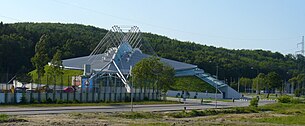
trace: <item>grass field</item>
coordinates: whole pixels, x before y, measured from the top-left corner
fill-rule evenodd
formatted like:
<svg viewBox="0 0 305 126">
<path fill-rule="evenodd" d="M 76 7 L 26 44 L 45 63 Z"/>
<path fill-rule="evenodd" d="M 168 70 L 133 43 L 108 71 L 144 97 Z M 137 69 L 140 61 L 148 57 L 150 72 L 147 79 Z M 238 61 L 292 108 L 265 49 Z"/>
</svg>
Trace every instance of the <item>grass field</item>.
<svg viewBox="0 0 305 126">
<path fill-rule="evenodd" d="M 197 77 L 193 76 L 186 76 L 184 77 L 176 77 L 175 79 L 175 83 L 172 85 L 171 86 L 172 90 L 177 90 L 199 92 L 206 92 L 206 91 L 210 93 L 214 93 L 215 92 L 215 88 L 209 84 L 203 81 Z"/>
<path fill-rule="evenodd" d="M 236 108 L 216 109 L 195 110 L 187 111 L 165 112 L 126 112 L 104 113 L 77 113 L 61 114 L 39 115 L 31 115 L 13 116 L 8 118 L 13 118 L 22 120 L 26 120 L 25 121 L 14 123 L 14 125 L 60 125 L 64 126 L 69 125 L 111 125 L 134 126 L 139 126 L 143 125 L 148 126 L 170 126 L 174 125 L 177 126 L 190 125 L 194 126 L 205 125 L 226 125 L 239 126 L 243 125 L 247 126 L 286 125 L 305 125 L 305 104 L 302 103 L 298 104 L 278 103 L 261 106 L 257 108 L 253 107 L 244 107 Z M 8 125 L 9 123 L 2 122 L 1 124 Z M 3 117 L 7 119 L 8 115 Z"/>
<path fill-rule="evenodd" d="M 66 86 L 71 85 L 72 81 L 71 82 L 71 77 L 74 76 L 82 75 L 84 73 L 80 70 L 70 70 L 67 69 L 63 70 L 63 72 L 64 73 L 62 79 L 63 85 Z M 45 74 L 41 79 L 41 83 L 43 84 L 47 84 L 54 85 L 54 83 L 52 83 L 53 78 L 50 77 L 52 76 L 47 73 L 48 70 L 49 72 L 50 66 L 46 65 L 45 68 L 46 73 Z M 36 72 L 36 70 L 31 71 L 30 73 L 32 76 L 33 80 L 37 80 L 38 76 Z M 60 85 L 61 83 L 61 79 L 59 76 L 55 78 L 56 82 L 56 85 Z"/>
</svg>

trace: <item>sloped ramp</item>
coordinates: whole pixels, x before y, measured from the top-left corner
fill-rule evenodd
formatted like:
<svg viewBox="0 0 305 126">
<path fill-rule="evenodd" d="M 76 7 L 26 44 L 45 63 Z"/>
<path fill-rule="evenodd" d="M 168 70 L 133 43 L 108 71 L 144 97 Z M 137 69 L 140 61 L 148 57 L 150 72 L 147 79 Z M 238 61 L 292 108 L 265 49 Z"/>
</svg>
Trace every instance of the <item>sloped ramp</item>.
<svg viewBox="0 0 305 126">
<path fill-rule="evenodd" d="M 237 99 L 241 98 L 241 94 L 239 93 L 228 85 L 217 79 L 208 74 L 204 73 L 205 72 L 201 69 L 199 69 L 197 68 L 195 72 L 195 76 L 206 82 L 212 86 L 218 89 L 218 91 L 219 91 L 223 94 L 223 98 L 227 99 L 231 99 L 233 98 Z"/>
</svg>

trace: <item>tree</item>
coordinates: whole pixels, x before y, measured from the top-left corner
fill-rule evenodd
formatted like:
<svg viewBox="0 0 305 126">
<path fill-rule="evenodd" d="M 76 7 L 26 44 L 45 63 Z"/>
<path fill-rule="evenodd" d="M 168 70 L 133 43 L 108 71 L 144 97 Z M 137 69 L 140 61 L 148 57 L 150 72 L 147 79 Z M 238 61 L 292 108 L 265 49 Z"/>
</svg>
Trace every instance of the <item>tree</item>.
<svg viewBox="0 0 305 126">
<path fill-rule="evenodd" d="M 281 87 L 281 83 L 282 83 L 280 76 L 280 75 L 275 72 L 271 72 L 269 73 L 268 73 L 265 80 L 267 85 L 267 91 L 268 93 L 267 98 L 269 98 L 270 92 L 270 90 L 280 87 Z"/>
<path fill-rule="evenodd" d="M 295 86 L 296 88 L 297 81 L 297 77 L 293 77 L 289 79 L 288 82 L 291 83 L 291 93 L 295 92 L 294 91 Z"/>
<path fill-rule="evenodd" d="M 35 68 L 36 68 L 37 72 L 36 72 L 38 76 L 37 81 L 40 85 L 41 79 L 41 77 L 44 76 L 45 71 L 44 67 L 47 63 L 49 59 L 47 53 L 46 54 L 47 35 L 42 35 L 38 43 L 36 44 L 35 49 L 35 53 L 34 57 L 31 58 L 32 63 Z"/>
<path fill-rule="evenodd" d="M 172 67 L 166 64 L 162 63 L 158 57 L 148 57 L 150 58 L 145 58 L 140 61 L 136 64 L 132 70 L 132 78 L 134 79 L 133 81 L 135 86 L 141 86 L 139 87 L 147 86 L 149 82 L 150 83 L 153 83 L 153 86 L 158 87 L 156 88 L 162 91 L 160 92 L 164 95 L 170 87 L 170 85 L 174 83 L 174 79 L 175 71 Z"/>
<path fill-rule="evenodd" d="M 255 90 L 256 88 L 256 94 L 260 94 L 260 90 L 266 87 L 263 87 L 265 76 L 265 74 L 261 73 L 259 73 L 256 78 L 254 78 L 252 82 L 253 82 L 252 87 L 254 87 Z"/>
<path fill-rule="evenodd" d="M 243 77 L 239 79 L 239 81 L 240 85 L 244 86 L 244 92 L 247 93 L 247 86 L 249 90 L 252 82 L 253 81 L 249 78 L 247 78 Z"/>
<path fill-rule="evenodd" d="M 58 50 L 57 51 L 54 55 L 50 63 L 50 70 L 49 68 L 47 72 L 51 75 L 53 79 L 52 79 L 54 84 L 56 84 L 56 79 L 55 81 L 56 76 L 60 76 L 59 77 L 63 75 L 63 67 L 64 69 L 61 58 L 62 56 L 62 51 Z"/>
<path fill-rule="evenodd" d="M 297 87 L 300 91 L 301 89 L 301 93 L 303 96 L 304 92 L 303 89 L 304 91 L 303 87 L 304 89 L 305 74 L 299 74 L 297 77 L 297 81 L 298 87 Z"/>
</svg>

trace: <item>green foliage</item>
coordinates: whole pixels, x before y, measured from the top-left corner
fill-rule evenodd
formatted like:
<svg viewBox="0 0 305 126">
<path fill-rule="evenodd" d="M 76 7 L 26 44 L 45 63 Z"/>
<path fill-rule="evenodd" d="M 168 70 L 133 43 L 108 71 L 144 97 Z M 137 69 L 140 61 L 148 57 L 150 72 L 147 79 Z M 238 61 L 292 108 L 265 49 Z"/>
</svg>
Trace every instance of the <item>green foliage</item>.
<svg viewBox="0 0 305 126">
<path fill-rule="evenodd" d="M 283 125 L 305 125 L 305 119 L 304 121 L 305 115 L 295 115 L 293 116 L 285 116 L 279 117 L 265 118 L 255 119 L 255 121 L 260 122 L 267 123 L 271 123 Z"/>
<path fill-rule="evenodd" d="M 285 55 L 275 52 L 260 50 L 234 50 L 222 48 L 218 48 L 211 46 L 197 44 L 193 42 L 182 42 L 175 39 L 170 39 L 166 37 L 148 33 L 143 33 L 143 39 L 145 42 L 141 48 L 144 53 L 150 54 L 151 52 L 155 52 L 158 56 L 188 63 L 194 64 L 203 69 L 208 73 L 216 73 L 216 64 L 219 64 L 219 78 L 228 80 L 237 81 L 239 77 L 253 78 L 253 70 L 250 70 L 252 66 L 258 69 L 266 74 L 273 71 L 281 75 L 283 81 L 288 71 L 292 75 L 304 72 L 305 66 L 297 64 L 305 64 L 305 58 L 301 55 L 294 56 L 291 54 Z M 9 62 L 0 62 L 0 82 L 4 82 L 6 79 L 6 73 L 9 68 L 9 77 L 14 77 L 12 73 L 16 73 L 23 67 L 27 69 L 23 74 L 36 68 L 31 63 L 31 57 L 34 57 L 35 53 L 35 46 L 43 35 L 47 36 L 44 46 L 47 48 L 46 55 L 37 55 L 36 57 L 47 57 L 52 60 L 52 56 L 56 53 L 57 49 L 62 51 L 62 59 L 84 56 L 88 55 L 95 47 L 107 32 L 107 30 L 90 26 L 74 24 L 48 23 L 22 23 L 6 24 L 4 23 L 0 29 L 0 58 Z M 147 46 L 149 41 L 151 48 Z"/>
<path fill-rule="evenodd" d="M 63 80 L 63 85 L 69 86 L 68 85 L 70 82 L 71 84 L 71 77 L 74 76 L 82 75 L 82 71 L 80 70 L 73 70 L 65 69 L 61 72 L 63 72 L 62 76 Z M 51 76 L 49 72 L 47 72 L 46 75 L 41 78 L 41 83 L 44 84 L 53 84 L 53 83 L 58 85 L 61 84 L 61 80 L 60 78 L 62 77 L 58 76 Z M 37 76 L 36 70 L 34 70 L 30 72 L 31 77 L 32 75 L 33 80 L 36 79 L 37 79 L 38 75 Z M 45 71 L 51 71 L 51 66 L 46 65 L 45 68 L 44 66 Z M 53 80 L 56 79 L 56 82 Z"/>
<path fill-rule="evenodd" d="M 294 95 L 297 97 L 300 97 L 301 95 L 301 89 L 297 89 L 294 91 Z"/>
<path fill-rule="evenodd" d="M 143 119 L 158 118 L 162 118 L 162 116 L 160 114 L 151 112 L 129 112 L 127 113 L 118 113 L 114 116 L 118 117 L 130 119 Z"/>
<path fill-rule="evenodd" d="M 145 58 L 143 59 L 137 63 L 136 64 L 132 70 L 132 83 L 134 83 L 134 86 L 143 87 L 152 84 L 147 84 L 149 83 L 153 83 L 153 86 L 158 88 L 159 89 L 163 92 L 166 92 L 170 87 L 170 85 L 174 83 L 174 77 L 175 73 L 174 69 L 170 66 L 160 61 L 160 58 L 154 57 L 148 57 L 150 58 Z"/>
<path fill-rule="evenodd" d="M 237 108 L 224 109 L 220 109 L 214 110 L 216 109 L 199 110 L 184 111 L 180 112 L 175 112 L 167 114 L 169 116 L 176 118 L 187 118 L 201 116 L 208 116 L 222 114 L 233 114 L 250 113 L 256 113 L 258 112 L 257 108 L 249 107 L 235 107 Z"/>
<path fill-rule="evenodd" d="M 190 91 L 197 92 L 206 92 L 206 91 L 210 93 L 214 93 L 215 92 L 215 88 L 209 84 L 194 76 L 186 76 L 184 77 L 176 77 L 175 79 L 175 83 L 171 85 L 171 89 L 174 90 Z"/>
<path fill-rule="evenodd" d="M 302 102 L 301 99 L 296 99 L 291 96 L 286 95 L 282 95 L 284 96 L 280 96 L 278 99 L 278 102 L 281 103 L 290 103 L 297 104 Z"/>
<path fill-rule="evenodd" d="M 31 59 L 31 61 L 33 65 L 36 68 L 37 72 L 36 70 L 37 76 L 38 74 L 37 80 L 33 80 L 37 82 L 35 83 L 41 83 L 41 77 L 44 76 L 45 71 L 44 67 L 48 62 L 49 61 L 47 53 L 47 46 L 46 48 L 47 40 L 50 39 L 46 36 L 48 35 L 42 35 L 38 43 L 36 43 L 35 50 L 35 54 Z"/>
<path fill-rule="evenodd" d="M 292 97 L 287 95 L 282 95 L 284 96 L 280 96 L 278 99 L 278 102 L 283 103 L 290 103 L 292 99 Z"/>
<path fill-rule="evenodd" d="M 20 99 L 20 104 L 24 104 L 28 103 L 28 102 L 25 95 L 27 94 L 23 93 L 22 92 L 22 97 Z"/>
<path fill-rule="evenodd" d="M 246 88 L 248 88 L 252 86 L 252 80 L 249 78 L 247 78 L 243 77 L 239 79 L 239 82 L 241 86 L 245 87 L 244 92 L 246 92 Z"/>
<path fill-rule="evenodd" d="M 9 117 L 8 115 L 4 114 L 0 114 L 0 122 L 4 122 L 8 121 Z"/>
<path fill-rule="evenodd" d="M 54 55 L 52 60 L 51 60 L 49 69 L 47 69 L 48 76 L 49 74 L 51 78 L 50 77 L 50 82 L 54 84 L 56 84 L 56 77 L 57 78 L 58 78 L 57 80 L 62 80 L 62 78 L 61 78 L 64 73 L 63 72 L 63 66 L 61 58 L 61 54 L 62 55 L 60 50 L 57 50 L 57 51 Z"/>
<path fill-rule="evenodd" d="M 250 102 L 250 105 L 248 106 L 254 107 L 258 107 L 258 105 L 259 99 L 257 98 L 252 98 Z"/>
<path fill-rule="evenodd" d="M 65 102 L 63 100 L 59 99 L 57 99 L 56 102 L 56 104 L 63 104 Z"/>
<path fill-rule="evenodd" d="M 30 103 L 33 104 L 37 104 L 38 102 L 38 100 L 32 97 L 30 100 Z"/>
<path fill-rule="evenodd" d="M 48 99 L 44 99 L 43 98 L 42 103 L 51 104 L 49 103 L 54 103 L 54 101 L 50 98 L 46 98 Z M 55 101 L 56 101 L 56 100 L 55 99 Z"/>
</svg>

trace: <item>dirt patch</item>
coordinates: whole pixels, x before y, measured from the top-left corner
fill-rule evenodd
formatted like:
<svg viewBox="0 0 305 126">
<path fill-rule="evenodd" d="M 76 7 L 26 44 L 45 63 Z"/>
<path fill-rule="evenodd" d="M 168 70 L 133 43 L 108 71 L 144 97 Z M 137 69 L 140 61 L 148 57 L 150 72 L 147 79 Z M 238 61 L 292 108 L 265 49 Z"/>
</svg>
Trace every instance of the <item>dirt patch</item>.
<svg viewBox="0 0 305 126">
<path fill-rule="evenodd" d="M 154 126 L 158 125 L 165 126 L 169 126 L 198 125 L 235 125 L 239 126 L 243 125 L 248 126 L 255 126 L 276 125 L 274 124 L 258 123 L 249 121 L 248 119 L 253 118 L 260 118 L 282 116 L 286 116 L 281 114 L 263 113 L 239 114 L 225 114 L 210 116 L 205 116 L 190 118 L 175 118 L 164 116 L 160 118 L 151 118 L 133 119 L 121 117 L 116 116 L 117 113 L 70 113 L 68 114 L 60 114 L 38 115 L 30 115 L 14 116 L 14 118 L 19 119 L 25 120 L 27 121 L 11 122 L 1 123 L 0 125 L 4 125 L 9 126 L 9 125 L 22 126 L 33 125 L 46 126 L 50 125 L 65 126 L 83 126 L 90 125 L 108 126 L 112 125 L 119 126 L 127 126 L 131 125 L 132 126 L 143 125 Z"/>
</svg>

